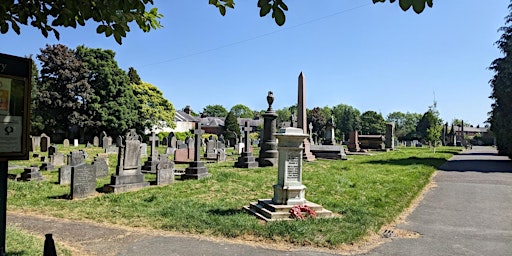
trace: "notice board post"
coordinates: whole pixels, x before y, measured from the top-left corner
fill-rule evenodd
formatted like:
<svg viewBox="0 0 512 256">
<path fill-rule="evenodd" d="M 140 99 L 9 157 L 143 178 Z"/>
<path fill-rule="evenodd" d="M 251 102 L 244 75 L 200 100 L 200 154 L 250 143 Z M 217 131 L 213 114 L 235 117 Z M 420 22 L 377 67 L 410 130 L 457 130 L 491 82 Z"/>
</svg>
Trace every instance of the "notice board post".
<svg viewBox="0 0 512 256">
<path fill-rule="evenodd" d="M 30 103 L 32 59 L 18 57 L 0 53 L 0 255 L 5 255 L 6 225 L 7 194 L 8 160 L 24 160 L 28 159 L 29 155 Z"/>
</svg>

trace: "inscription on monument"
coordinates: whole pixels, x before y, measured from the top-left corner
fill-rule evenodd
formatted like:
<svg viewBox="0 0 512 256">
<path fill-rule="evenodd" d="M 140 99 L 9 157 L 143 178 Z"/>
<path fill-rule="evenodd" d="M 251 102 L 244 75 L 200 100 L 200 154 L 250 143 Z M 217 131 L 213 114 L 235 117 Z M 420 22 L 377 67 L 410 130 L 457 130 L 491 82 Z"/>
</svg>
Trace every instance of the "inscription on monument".
<svg viewBox="0 0 512 256">
<path fill-rule="evenodd" d="M 299 181 L 300 177 L 299 160 L 299 154 L 294 153 L 290 153 L 288 156 L 287 163 L 288 161 L 287 168 L 287 180 L 290 181 Z"/>
</svg>

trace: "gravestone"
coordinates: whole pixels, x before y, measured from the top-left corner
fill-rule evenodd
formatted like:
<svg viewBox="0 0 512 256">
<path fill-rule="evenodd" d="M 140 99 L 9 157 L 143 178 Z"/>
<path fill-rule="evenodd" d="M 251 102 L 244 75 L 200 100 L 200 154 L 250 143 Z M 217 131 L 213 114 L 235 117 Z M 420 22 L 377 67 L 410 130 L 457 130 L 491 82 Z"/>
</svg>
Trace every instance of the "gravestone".
<svg viewBox="0 0 512 256">
<path fill-rule="evenodd" d="M 349 134 L 349 141 L 347 147 L 350 152 L 358 152 L 361 150 L 359 145 L 358 132 L 359 131 L 351 131 Z"/>
<path fill-rule="evenodd" d="M 318 144 L 314 142 L 313 137 L 313 124 L 310 122 L 308 126 L 309 136 L 309 140 L 311 144 Z"/>
<path fill-rule="evenodd" d="M 110 145 L 105 148 L 105 153 L 108 154 L 118 154 L 119 152 L 119 148 L 115 145 Z"/>
<path fill-rule="evenodd" d="M 298 79 L 298 103 L 297 108 L 298 112 L 297 123 L 297 128 L 302 129 L 303 133 L 307 134 L 307 118 L 306 105 L 305 98 L 306 100 L 305 79 L 303 73 L 301 72 Z M 303 159 L 307 161 L 314 161 L 315 159 L 314 155 L 310 151 L 310 142 L 305 137 L 304 142 Z"/>
<path fill-rule="evenodd" d="M 170 132 L 168 138 L 168 147 L 175 148 L 177 148 L 177 139 L 174 133 L 172 132 Z"/>
<path fill-rule="evenodd" d="M 112 137 L 108 136 L 104 136 L 102 140 L 102 147 L 105 149 L 112 145 Z"/>
<path fill-rule="evenodd" d="M 71 199 L 75 199 L 84 198 L 91 195 L 96 193 L 96 171 L 95 167 L 89 164 L 84 163 L 79 165 L 71 167 Z"/>
<path fill-rule="evenodd" d="M 274 96 L 272 92 L 273 91 L 269 91 L 267 97 L 268 108 L 266 112 L 262 115 L 264 119 L 264 124 L 262 140 L 260 143 L 260 150 L 258 160 L 258 165 L 262 167 L 269 166 L 275 166 L 277 163 L 278 155 L 277 146 L 277 142 L 275 136 L 277 124 L 276 125 L 276 120 L 278 116 L 274 110 L 272 109 L 272 105 L 274 101 Z"/>
<path fill-rule="evenodd" d="M 187 146 L 188 152 L 188 160 L 191 161 L 195 161 L 194 155 L 195 149 L 196 144 L 198 146 L 197 150 L 200 150 L 200 138 L 197 144 L 195 143 L 196 141 L 192 138 L 188 138 L 185 142 Z"/>
<path fill-rule="evenodd" d="M 67 165 L 61 166 L 59 169 L 59 173 L 58 178 L 60 186 L 61 185 L 66 185 L 71 183 L 72 172 L 72 167 L 83 164 L 85 159 L 83 152 L 84 151 L 72 151 L 67 157 Z"/>
<path fill-rule="evenodd" d="M 336 143 L 335 138 L 334 119 L 331 115 L 331 120 L 327 122 L 326 126 L 325 137 L 324 141 L 323 142 L 324 145 L 335 145 Z"/>
<path fill-rule="evenodd" d="M 55 152 L 51 157 L 50 155 L 50 161 L 51 165 L 56 166 L 61 166 L 65 164 L 65 158 L 64 154 L 59 152 Z"/>
<path fill-rule="evenodd" d="M 158 142 L 158 138 L 155 134 L 155 132 L 152 132 L 150 139 L 151 144 L 150 148 L 150 152 L 151 154 L 145 162 L 141 169 L 142 169 L 142 172 L 147 173 L 156 173 L 156 167 L 159 161 L 158 153 L 156 147 L 156 143 Z"/>
<path fill-rule="evenodd" d="M 52 145 L 48 147 L 48 157 L 49 157 L 54 154 L 57 150 L 57 149 L 55 145 Z"/>
<path fill-rule="evenodd" d="M 296 205 L 305 205 L 314 210 L 318 218 L 328 217 L 332 217 L 332 212 L 323 208 L 322 206 L 306 200 L 305 195 L 306 188 L 302 183 L 303 142 L 309 136 L 304 133 L 302 129 L 290 127 L 280 129 L 276 136 L 278 140 L 278 146 L 279 154 L 277 184 L 273 185 L 274 191 L 274 195 L 272 199 L 261 199 L 244 207 L 244 209 L 264 220 L 268 221 L 284 219 L 290 219 L 290 209 Z"/>
<path fill-rule="evenodd" d="M 92 164 L 95 167 L 96 171 L 96 178 L 99 178 L 108 176 L 109 165 L 108 164 L 108 158 L 100 157 L 101 156 L 96 156 Z"/>
<path fill-rule="evenodd" d="M 100 144 L 101 147 L 105 148 L 104 145 L 104 139 L 107 137 L 107 133 L 104 131 L 103 130 L 100 134 L 99 140 Z"/>
<path fill-rule="evenodd" d="M 144 181 L 144 176 L 141 172 L 140 160 L 141 156 L 140 149 L 140 136 L 136 133 L 135 129 L 130 129 L 130 131 L 126 134 L 124 142 L 122 137 L 118 138 L 119 155 L 118 153 L 118 164 L 116 168 L 116 174 L 111 176 L 111 183 L 104 186 L 104 191 L 108 193 L 110 192 L 115 193 L 134 190 L 149 186 L 149 183 Z"/>
<path fill-rule="evenodd" d="M 79 140 L 78 139 L 74 139 L 73 143 L 74 142 L 73 146 L 74 144 L 74 147 L 78 147 L 79 145 Z"/>
<path fill-rule="evenodd" d="M 38 169 L 37 167 L 33 166 L 32 167 L 26 168 L 24 168 L 24 172 L 19 175 L 21 176 L 17 179 L 20 181 L 41 181 L 45 180 L 44 176 L 42 174 Z"/>
<path fill-rule="evenodd" d="M 32 146 L 31 152 L 32 151 L 40 150 L 41 146 L 40 148 L 40 141 L 41 137 L 39 136 L 31 136 Z"/>
<path fill-rule="evenodd" d="M 40 135 L 40 151 L 43 152 L 47 152 L 50 145 L 50 137 L 44 133 Z"/>
<path fill-rule="evenodd" d="M 185 168 L 185 173 L 180 177 L 183 179 L 200 179 L 208 177 L 209 175 L 207 168 L 205 166 L 204 162 L 200 161 L 200 151 L 201 135 L 203 132 L 201 128 L 201 125 L 198 121 L 195 125 L 194 134 L 195 140 L 192 140 L 195 142 L 194 153 L 194 161 L 189 163 L 189 167 Z"/>
<path fill-rule="evenodd" d="M 217 140 L 216 140 L 213 138 L 209 138 L 206 142 L 206 147 L 205 151 L 204 156 L 207 160 L 216 160 L 217 158 L 217 144 L 218 146 Z"/>
<path fill-rule="evenodd" d="M 385 148 L 385 137 L 382 135 L 360 135 L 358 136 L 359 144 L 360 148 L 363 149 L 384 150 Z"/>
<path fill-rule="evenodd" d="M 164 154 L 162 154 L 159 159 L 159 163 L 157 164 L 156 173 L 156 185 L 161 185 L 172 184 L 174 181 L 174 171 L 175 167 L 173 162 L 169 160 L 168 155 Z"/>
<path fill-rule="evenodd" d="M 93 146 L 98 147 L 99 147 L 100 143 L 99 137 L 98 136 L 94 136 L 93 141 Z"/>
<path fill-rule="evenodd" d="M 163 145 L 167 147 L 168 145 L 168 138 L 166 137 L 165 136 L 162 140 L 160 145 Z"/>
<path fill-rule="evenodd" d="M 141 143 L 141 157 L 143 157 L 147 156 L 147 144 L 145 143 Z"/>
<path fill-rule="evenodd" d="M 234 167 L 241 168 L 253 168 L 258 167 L 258 162 L 255 161 L 255 158 L 250 150 L 249 151 L 250 145 L 250 141 L 249 134 L 252 129 L 249 124 L 249 121 L 247 121 L 246 120 L 244 129 L 245 137 L 244 135 L 245 142 L 243 143 L 247 146 L 245 146 L 241 155 L 238 159 L 238 161 L 234 163 Z"/>
<path fill-rule="evenodd" d="M 315 156 L 316 158 L 327 159 L 337 160 L 339 159 L 343 160 L 347 160 L 347 156 L 342 145 L 311 145 L 311 151 Z"/>
<path fill-rule="evenodd" d="M 68 139 L 64 139 L 63 142 L 63 147 L 69 147 L 70 144 L 68 143 L 70 143 Z"/>
<path fill-rule="evenodd" d="M 389 122 L 391 123 L 386 123 L 386 127 L 385 142 L 385 148 L 388 149 L 393 150 L 395 145 L 394 144 L 394 122 Z"/>
</svg>

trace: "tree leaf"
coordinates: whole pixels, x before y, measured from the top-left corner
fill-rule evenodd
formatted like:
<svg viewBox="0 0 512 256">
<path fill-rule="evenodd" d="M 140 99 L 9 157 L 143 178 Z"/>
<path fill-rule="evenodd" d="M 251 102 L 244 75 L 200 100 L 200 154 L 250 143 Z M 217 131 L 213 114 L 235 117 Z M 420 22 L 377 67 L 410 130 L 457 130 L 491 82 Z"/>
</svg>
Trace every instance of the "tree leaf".
<svg viewBox="0 0 512 256">
<path fill-rule="evenodd" d="M 400 0 L 399 3 L 400 6 L 403 11 L 407 11 L 412 5 L 413 4 L 413 0 Z"/>
<path fill-rule="evenodd" d="M 260 17 L 264 17 L 265 16 L 269 13 L 272 8 L 272 6 L 268 3 L 260 7 Z"/>
<path fill-rule="evenodd" d="M 276 24 L 279 24 L 277 25 L 282 26 L 285 22 L 285 15 L 283 11 L 278 7 L 274 8 L 273 9 L 273 14 Z"/>
<path fill-rule="evenodd" d="M 413 0 L 413 10 L 417 13 L 419 14 L 420 13 L 425 9 L 425 0 Z"/>
</svg>

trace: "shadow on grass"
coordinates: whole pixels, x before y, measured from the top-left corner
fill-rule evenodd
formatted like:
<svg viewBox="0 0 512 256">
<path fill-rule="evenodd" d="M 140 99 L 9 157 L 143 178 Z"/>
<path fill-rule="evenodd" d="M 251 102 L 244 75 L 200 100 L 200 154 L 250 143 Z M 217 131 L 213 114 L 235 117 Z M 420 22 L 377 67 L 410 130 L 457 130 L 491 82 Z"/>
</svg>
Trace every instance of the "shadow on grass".
<svg viewBox="0 0 512 256">
<path fill-rule="evenodd" d="M 243 209 L 213 209 L 208 211 L 208 214 L 223 216 L 230 216 L 239 214 L 244 213 Z"/>
<path fill-rule="evenodd" d="M 21 256 L 28 255 L 28 252 L 24 251 L 16 251 L 12 252 L 7 252 L 6 251 L 5 256 Z"/>
<path fill-rule="evenodd" d="M 46 198 L 51 199 L 63 199 L 67 200 L 71 199 L 71 195 L 69 194 L 63 194 L 65 195 L 49 196 Z"/>
<path fill-rule="evenodd" d="M 433 158 L 426 158 L 410 157 L 408 158 L 403 159 L 381 160 L 374 160 L 366 162 L 366 163 L 371 164 L 380 164 L 397 165 L 401 166 L 416 165 L 424 165 L 433 167 L 438 168 L 446 162 L 447 161 L 443 159 Z"/>
</svg>

